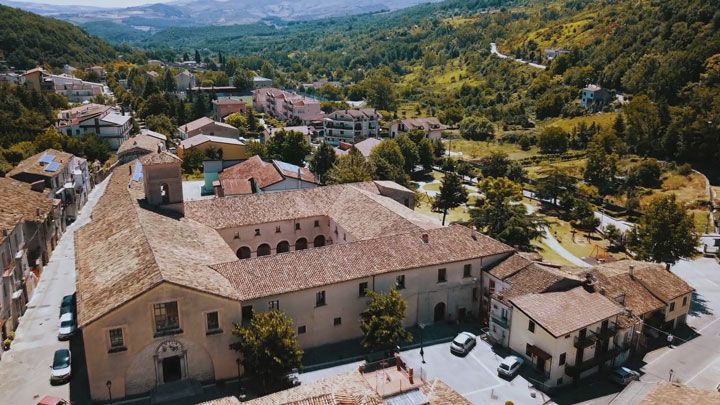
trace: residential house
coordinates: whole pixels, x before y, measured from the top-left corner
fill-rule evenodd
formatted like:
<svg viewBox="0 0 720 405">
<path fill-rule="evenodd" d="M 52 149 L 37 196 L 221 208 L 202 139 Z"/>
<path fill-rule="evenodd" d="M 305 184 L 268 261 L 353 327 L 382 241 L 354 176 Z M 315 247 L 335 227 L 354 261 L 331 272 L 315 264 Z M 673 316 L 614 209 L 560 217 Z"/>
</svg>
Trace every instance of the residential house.
<svg viewBox="0 0 720 405">
<path fill-rule="evenodd" d="M 163 66 L 163 62 L 159 60 L 151 59 L 147 61 L 147 65 L 153 67 L 161 67 Z"/>
<path fill-rule="evenodd" d="M 197 86 L 197 80 L 195 75 L 190 72 L 186 69 L 175 75 L 176 88 L 177 92 L 185 92 Z"/>
<path fill-rule="evenodd" d="M 316 130 L 312 127 L 308 126 L 300 126 L 278 127 L 266 126 L 264 133 L 265 137 L 265 142 L 271 139 L 279 132 L 298 132 L 302 134 L 306 142 L 310 143 L 314 135 L 316 134 Z"/>
<path fill-rule="evenodd" d="M 178 127 L 178 131 L 182 139 L 187 139 L 200 134 L 230 138 L 239 138 L 239 130 L 234 126 L 224 123 L 215 121 L 212 119 L 207 117 L 203 117 L 191 122 L 190 122 Z"/>
<path fill-rule="evenodd" d="M 288 121 L 293 120 L 297 120 L 306 125 L 315 122 L 322 122 L 324 114 L 320 107 L 320 102 L 316 99 L 299 95 L 295 93 L 289 92 L 274 88 L 261 88 L 253 91 L 253 110 L 266 113 L 278 119 Z"/>
<path fill-rule="evenodd" d="M 312 89 L 317 90 L 326 86 L 339 87 L 337 88 L 341 87 L 341 83 L 337 81 L 330 81 L 326 79 L 322 79 L 309 83 L 303 83 L 302 85 L 303 89 L 307 91 L 307 90 Z"/>
<path fill-rule="evenodd" d="M 187 151 L 191 149 L 196 149 L 201 151 L 207 156 L 211 149 L 217 151 L 221 155 L 216 157 L 219 160 L 228 160 L 235 161 L 247 158 L 246 151 L 246 147 L 245 143 L 237 139 L 215 136 L 200 134 L 187 139 L 182 140 L 177 150 L 177 154 L 181 159 Z M 215 159 L 213 156 L 208 159 Z"/>
<path fill-rule="evenodd" d="M 2 281 L 0 285 L 0 339 L 5 340 L 10 332 L 16 329 L 37 284 L 43 265 L 47 263 L 49 256 L 57 241 L 55 207 L 53 200 L 44 193 L 32 191 L 30 185 L 8 178 L 0 177 L 0 259 L 0 269 L 2 273 Z"/>
<path fill-rule="evenodd" d="M 101 66 L 96 66 L 89 67 L 87 71 L 91 72 L 96 75 L 102 80 L 105 80 L 107 77 L 107 72 L 105 68 Z"/>
<path fill-rule="evenodd" d="M 415 195 L 410 189 L 388 188 L 394 197 L 386 197 L 375 183 L 348 184 L 282 192 L 223 197 L 183 202 L 180 160 L 166 153 L 148 155 L 115 170 L 90 222 L 76 233 L 78 323 L 86 343 L 85 354 L 91 397 L 99 401 L 108 399 L 108 388 L 115 399 L 146 392 L 173 381 L 193 379 L 199 381 L 225 380 L 238 377 L 237 353 L 228 346 L 237 339 L 231 334 L 232 325 L 247 323 L 256 311 L 282 310 L 293 320 L 301 346 L 307 348 L 360 337 L 359 316 L 368 303 L 367 292 L 398 289 L 407 302 L 405 326 L 477 315 L 477 281 L 482 271 L 514 252 L 512 248 L 462 226 L 445 226 L 402 205 Z"/>
<path fill-rule="evenodd" d="M 254 89 L 267 88 L 272 87 L 273 83 L 272 79 L 270 79 L 258 76 L 253 77 L 253 87 Z"/>
<path fill-rule="evenodd" d="M 373 149 L 379 144 L 381 143 L 381 140 L 377 138 L 368 138 L 364 140 L 354 144 L 346 143 L 341 141 L 338 146 L 335 150 L 336 155 L 341 156 L 347 154 L 352 147 L 354 147 L 366 158 L 368 158 Z"/>
<path fill-rule="evenodd" d="M 549 48 L 544 50 L 544 56 L 547 61 L 551 61 L 557 57 L 564 54 L 569 54 L 570 51 L 566 49 L 560 48 Z"/>
<path fill-rule="evenodd" d="M 145 72 L 145 80 L 150 80 L 157 81 L 160 79 L 160 75 L 159 73 L 155 71 L 150 70 Z"/>
<path fill-rule="evenodd" d="M 613 99 L 612 94 L 607 90 L 595 84 L 591 84 L 580 90 L 580 102 L 582 106 L 592 111 L 599 111 Z"/>
<path fill-rule="evenodd" d="M 390 137 L 394 137 L 402 133 L 406 133 L 412 131 L 422 131 L 427 139 L 436 140 L 441 139 L 442 133 L 447 127 L 441 123 L 436 117 L 426 117 L 422 118 L 412 118 L 395 120 L 390 124 L 389 131 Z"/>
<path fill-rule="evenodd" d="M 123 142 L 117 152 L 118 161 L 122 164 L 135 160 L 144 155 L 160 151 L 166 151 L 166 141 L 152 135 L 140 133 Z"/>
<path fill-rule="evenodd" d="M 34 190 L 41 191 L 48 188 L 50 197 L 61 201 L 60 217 L 61 221 L 61 231 L 64 231 L 66 222 L 74 219 L 86 201 L 91 186 L 87 163 L 84 159 L 73 156 L 72 154 L 51 149 L 47 149 L 22 161 L 8 173 L 7 177 L 30 184 Z"/>
<path fill-rule="evenodd" d="M 318 187 L 319 183 L 309 169 L 276 160 L 266 162 L 256 155 L 248 159 L 226 168 L 217 174 L 217 178 L 206 178 L 206 188 L 209 181 L 216 196 L 225 196 L 310 188 Z"/>
<path fill-rule="evenodd" d="M 76 103 L 89 102 L 99 95 L 106 95 L 110 93 L 109 89 L 104 85 L 100 83 L 87 82 L 69 75 L 55 75 L 40 68 L 35 68 L 27 71 L 23 75 L 23 82 L 31 88 L 37 91 L 48 91 L 55 92 L 64 96 L 71 102 Z"/>
<path fill-rule="evenodd" d="M 324 137 L 325 141 L 334 146 L 338 146 L 340 142 L 350 143 L 352 144 L 357 143 L 368 138 L 375 138 L 379 137 L 380 126 L 379 122 L 381 118 L 380 114 L 374 109 L 348 109 L 344 110 L 337 110 L 325 116 L 323 121 Z"/>
<path fill-rule="evenodd" d="M 69 136 L 77 137 L 91 134 L 95 134 L 108 143 L 111 149 L 117 150 L 124 141 L 128 139 L 132 130 L 132 116 L 128 113 L 122 111 L 118 111 L 108 106 L 97 104 L 86 104 L 69 109 L 61 111 L 58 115 L 55 127 L 61 132 Z"/>
<path fill-rule="evenodd" d="M 235 113 L 246 114 L 247 110 L 247 105 L 242 99 L 225 97 L 226 98 L 219 98 L 212 101 L 213 109 L 213 118 L 217 121 L 223 121 L 229 115 Z"/>
</svg>

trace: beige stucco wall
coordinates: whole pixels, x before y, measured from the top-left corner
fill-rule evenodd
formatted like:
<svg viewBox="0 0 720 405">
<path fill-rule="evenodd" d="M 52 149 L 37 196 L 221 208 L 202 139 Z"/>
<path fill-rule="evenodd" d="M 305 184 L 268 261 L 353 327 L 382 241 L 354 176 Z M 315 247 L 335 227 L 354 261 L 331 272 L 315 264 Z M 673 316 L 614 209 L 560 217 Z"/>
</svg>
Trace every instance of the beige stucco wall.
<svg viewBox="0 0 720 405">
<path fill-rule="evenodd" d="M 183 375 L 187 378 L 192 378 L 202 381 L 237 377 L 236 352 L 229 349 L 229 344 L 235 341 L 231 332 L 233 323 L 240 320 L 240 303 L 167 283 L 163 283 L 100 319 L 82 328 L 91 394 L 94 400 L 107 399 L 106 381 L 111 381 L 113 397 L 118 398 L 151 390 L 159 383 L 156 363 L 154 357 L 158 348 L 163 342 L 174 341 L 180 342 L 187 354 Z M 154 338 L 153 304 L 177 300 L 182 334 Z M 110 346 L 108 329 L 122 327 L 127 351 L 108 353 Z M 219 311 L 220 326 L 224 333 L 206 335 L 205 312 Z"/>
<path fill-rule="evenodd" d="M 574 365 L 577 350 L 574 346 L 575 338 L 579 335 L 579 331 L 574 331 L 564 336 L 556 338 L 536 323 L 534 333 L 528 330 L 530 318 L 516 307 L 513 311 L 509 341 L 510 348 L 524 357 L 532 365 L 532 361 L 525 353 L 527 343 L 536 346 L 553 357 L 545 363 L 545 371 L 550 373 L 550 377 L 546 384 L 552 386 L 564 385 L 572 382 L 572 378 L 565 374 L 565 365 Z M 584 349 L 583 361 L 593 359 L 595 351 L 595 344 Z M 588 335 L 593 331 L 599 331 L 602 323 L 601 321 L 587 327 Z M 561 353 L 566 353 L 565 364 L 559 366 L 559 361 Z M 596 371 L 597 367 L 582 373 L 583 377 Z M 614 340 L 610 339 L 609 349 L 614 348 Z M 616 321 L 617 316 L 609 318 L 611 324 Z M 560 377 L 563 381 L 558 384 Z"/>
<path fill-rule="evenodd" d="M 664 310 L 665 316 L 665 322 L 673 321 L 682 316 L 687 314 L 689 310 L 692 298 L 692 294 L 690 293 L 679 297 L 670 302 L 668 302 Z M 671 302 L 675 304 L 674 310 L 670 312 L 670 306 Z M 686 305 L 683 306 L 683 298 L 686 298 Z M 673 327 L 676 328 L 679 326 L 676 321 Z"/>
</svg>

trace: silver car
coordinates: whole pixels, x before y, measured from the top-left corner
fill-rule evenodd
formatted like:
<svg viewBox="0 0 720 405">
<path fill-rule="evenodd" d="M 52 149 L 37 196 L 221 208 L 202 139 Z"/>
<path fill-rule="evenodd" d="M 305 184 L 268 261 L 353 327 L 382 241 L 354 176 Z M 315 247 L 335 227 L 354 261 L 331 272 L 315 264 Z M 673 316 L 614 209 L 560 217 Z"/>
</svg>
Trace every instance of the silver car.
<svg viewBox="0 0 720 405">
<path fill-rule="evenodd" d="M 450 348 L 451 353 L 465 355 L 471 351 L 476 344 L 476 336 L 469 332 L 460 332 L 454 339 L 451 343 Z"/>
<path fill-rule="evenodd" d="M 632 370 L 625 367 L 618 367 L 609 372 L 609 379 L 621 385 L 626 385 L 635 380 L 639 380 L 640 374 L 636 371 Z"/>
<path fill-rule="evenodd" d="M 502 360 L 497 369 L 498 374 L 501 376 L 512 378 L 518 373 L 525 360 L 520 357 L 513 355 L 506 357 Z"/>
<path fill-rule="evenodd" d="M 64 340 L 68 340 L 71 336 L 75 334 L 76 330 L 76 326 L 73 313 L 71 312 L 65 312 L 60 318 L 60 326 L 58 335 L 58 339 L 62 341 Z"/>
</svg>

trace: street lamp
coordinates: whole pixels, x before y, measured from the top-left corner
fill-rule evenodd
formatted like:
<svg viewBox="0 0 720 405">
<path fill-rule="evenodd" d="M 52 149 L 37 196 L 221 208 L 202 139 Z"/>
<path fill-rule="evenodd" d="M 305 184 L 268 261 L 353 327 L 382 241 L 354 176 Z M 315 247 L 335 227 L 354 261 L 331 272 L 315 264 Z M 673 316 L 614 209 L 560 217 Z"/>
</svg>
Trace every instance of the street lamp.
<svg viewBox="0 0 720 405">
<path fill-rule="evenodd" d="M 672 382 L 672 378 L 674 371 L 675 370 L 671 369 L 669 371 L 669 377 L 668 381 L 671 382 Z"/>
<path fill-rule="evenodd" d="M 425 324 L 423 323 L 419 323 L 418 325 L 420 329 L 420 353 L 422 361 L 422 365 L 426 363 L 424 357 L 424 344 L 423 339 Z"/>
<path fill-rule="evenodd" d="M 109 380 L 107 380 L 106 384 L 108 391 L 108 393 L 110 404 L 112 404 L 112 397 L 111 390 L 112 382 Z"/>
</svg>

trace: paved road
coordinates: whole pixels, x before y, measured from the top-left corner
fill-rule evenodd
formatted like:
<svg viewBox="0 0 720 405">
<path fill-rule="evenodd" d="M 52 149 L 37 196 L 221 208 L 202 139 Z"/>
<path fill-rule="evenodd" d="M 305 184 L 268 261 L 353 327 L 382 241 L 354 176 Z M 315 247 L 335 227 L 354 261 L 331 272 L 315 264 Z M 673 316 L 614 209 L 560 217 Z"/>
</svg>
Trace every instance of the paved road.
<svg viewBox="0 0 720 405">
<path fill-rule="evenodd" d="M 52 387 L 49 381 L 52 356 L 55 350 L 68 347 L 70 343 L 57 341 L 59 306 L 62 297 L 75 292 L 75 265 L 74 234 L 77 229 L 88 222 L 93 209 L 106 187 L 107 179 L 91 191 L 87 203 L 74 223 L 67 227 L 42 274 L 40 281 L 16 332 L 16 338 L 10 350 L 4 354 L 0 363 L 0 392 L 2 396 L 1 402 L 5 404 L 34 404 L 44 395 L 52 395 L 67 399 L 71 397 L 71 388 L 74 403 L 83 403 L 76 398 L 82 398 L 83 390 L 87 396 L 86 387 L 82 387 L 84 367 L 75 367 L 84 362 L 80 353 L 76 353 L 76 346 L 83 347 L 75 338 L 72 344 L 73 364 L 74 376 L 71 383 Z"/>
<path fill-rule="evenodd" d="M 490 43 L 490 50 L 491 54 L 503 59 L 512 59 L 520 63 L 522 63 L 532 67 L 545 70 L 547 66 L 531 62 L 518 58 L 512 58 L 511 56 L 502 54 L 498 51 L 496 43 Z"/>
<path fill-rule="evenodd" d="M 576 256 L 563 247 L 552 234 L 547 226 L 543 226 L 544 236 L 544 241 L 546 245 L 554 251 L 565 259 L 570 262 L 574 265 L 580 267 L 591 267 L 591 265 Z M 530 204 L 525 204 L 530 214 L 536 211 L 536 208 Z"/>
<path fill-rule="evenodd" d="M 693 298 L 688 319 L 688 325 L 695 329 L 699 336 L 687 342 L 670 349 L 664 349 L 657 353 L 650 353 L 645 359 L 648 363 L 641 369 L 646 373 L 641 379 L 645 381 L 667 380 L 670 376 L 670 370 L 673 369 L 673 379 L 688 385 L 705 389 L 715 389 L 720 383 L 720 318 L 720 266 L 714 259 L 702 258 L 691 261 L 682 261 L 672 267 L 672 271 L 684 279 L 696 289 L 696 294 Z"/>
</svg>

